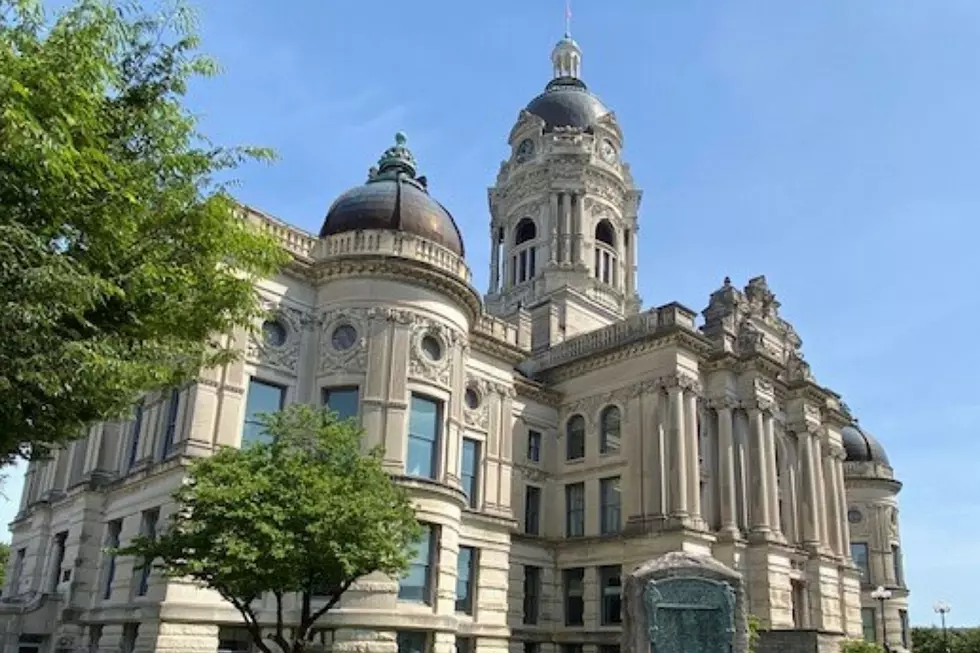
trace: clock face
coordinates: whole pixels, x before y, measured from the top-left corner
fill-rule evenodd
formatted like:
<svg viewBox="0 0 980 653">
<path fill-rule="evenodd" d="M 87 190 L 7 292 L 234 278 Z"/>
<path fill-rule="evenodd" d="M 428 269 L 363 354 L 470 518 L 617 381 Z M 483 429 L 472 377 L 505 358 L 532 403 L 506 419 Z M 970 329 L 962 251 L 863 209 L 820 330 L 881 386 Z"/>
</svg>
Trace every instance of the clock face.
<svg viewBox="0 0 980 653">
<path fill-rule="evenodd" d="M 534 142 L 530 139 L 524 139 L 519 145 L 516 151 L 516 157 L 519 162 L 524 162 L 531 158 L 534 152 Z"/>
<path fill-rule="evenodd" d="M 617 154 L 614 145 L 608 140 L 603 140 L 600 145 L 599 152 L 600 155 L 603 160 L 608 163 L 613 163 L 616 159 Z"/>
</svg>

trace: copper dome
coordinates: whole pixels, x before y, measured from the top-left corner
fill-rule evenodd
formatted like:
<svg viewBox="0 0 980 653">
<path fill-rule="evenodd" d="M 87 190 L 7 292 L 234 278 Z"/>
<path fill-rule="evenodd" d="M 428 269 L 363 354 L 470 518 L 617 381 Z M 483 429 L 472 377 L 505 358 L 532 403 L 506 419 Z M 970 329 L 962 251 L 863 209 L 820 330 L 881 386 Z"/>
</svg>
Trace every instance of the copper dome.
<svg viewBox="0 0 980 653">
<path fill-rule="evenodd" d="M 365 230 L 390 230 L 410 233 L 434 242 L 463 257 L 464 251 L 462 236 L 452 216 L 441 204 L 429 195 L 425 177 L 417 176 L 414 157 L 405 145 L 406 137 L 400 133 L 396 135 L 396 144 L 384 152 L 376 167 L 370 171 L 368 180 L 364 185 L 350 189 L 338 197 L 330 207 L 319 234 L 321 238 L 341 233 Z"/>
</svg>

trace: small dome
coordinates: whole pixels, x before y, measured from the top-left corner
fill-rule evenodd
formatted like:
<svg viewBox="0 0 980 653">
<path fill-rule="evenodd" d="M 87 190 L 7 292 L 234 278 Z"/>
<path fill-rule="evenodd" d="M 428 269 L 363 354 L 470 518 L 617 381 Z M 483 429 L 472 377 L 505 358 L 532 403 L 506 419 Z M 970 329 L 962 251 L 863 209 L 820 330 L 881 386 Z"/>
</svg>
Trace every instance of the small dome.
<svg viewBox="0 0 980 653">
<path fill-rule="evenodd" d="M 582 129 L 587 129 L 594 125 L 599 118 L 610 112 L 599 99 L 589 92 L 584 82 L 574 77 L 555 78 L 550 82 L 543 93 L 535 98 L 526 107 L 529 112 L 543 119 L 546 124 L 546 130 L 551 130 L 557 127 L 572 127 Z"/>
<path fill-rule="evenodd" d="M 419 236 L 443 246 L 460 256 L 464 256 L 464 246 L 461 234 L 451 214 L 437 201 L 428 194 L 426 177 L 416 176 L 415 158 L 405 145 L 406 139 L 400 132 L 396 137 L 396 144 L 384 152 L 376 167 L 370 171 L 368 180 L 364 185 L 350 189 L 338 197 L 330 207 L 319 234 L 321 238 L 341 233 L 373 229 L 401 231 Z"/>
<path fill-rule="evenodd" d="M 856 422 L 843 428 L 841 432 L 847 462 L 871 462 L 890 466 L 889 460 L 883 447 L 875 438 L 861 429 Z"/>
</svg>

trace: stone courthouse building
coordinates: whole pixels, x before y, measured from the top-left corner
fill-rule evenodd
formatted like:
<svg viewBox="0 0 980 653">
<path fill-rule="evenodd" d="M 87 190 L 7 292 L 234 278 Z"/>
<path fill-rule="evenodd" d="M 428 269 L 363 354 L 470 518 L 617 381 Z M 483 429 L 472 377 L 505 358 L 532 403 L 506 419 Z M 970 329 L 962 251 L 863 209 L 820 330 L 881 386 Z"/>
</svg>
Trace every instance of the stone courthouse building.
<svg viewBox="0 0 980 653">
<path fill-rule="evenodd" d="M 294 257 L 283 273 L 260 284 L 263 300 L 275 313 L 254 336 L 229 335 L 245 353 L 242 362 L 204 372 L 195 384 L 144 397 L 127 421 L 98 424 L 49 461 L 31 464 L 19 513 L 12 524 L 12 553 L 0 604 L 3 653 L 249 651 L 238 613 L 211 592 L 134 569 L 133 560 L 107 554 L 107 548 L 165 528 L 187 460 L 261 437 L 254 415 L 293 402 L 323 402 L 343 415 L 360 418 L 368 445 L 384 445 L 386 467 L 415 499 L 426 537 L 406 578 L 364 578 L 322 622 L 316 639 L 327 650 L 421 653 L 613 653 L 618 648 L 622 576 L 642 562 L 674 549 L 709 554 L 744 575 L 750 610 L 770 629 L 794 632 L 814 650 L 833 650 L 840 636 L 880 638 L 883 628 L 871 589 L 882 584 L 893 592 L 883 607 L 891 650 L 907 648 L 907 592 L 902 571 L 897 496 L 900 488 L 882 446 L 862 429 L 838 395 L 815 380 L 801 352 L 801 341 L 763 276 L 739 287 L 726 278 L 700 314 L 676 302 L 642 311 L 636 283 L 641 194 L 623 157 L 624 135 L 616 116 L 588 89 L 580 74 L 581 50 L 568 36 L 552 52 L 553 79 L 522 111 L 508 138 L 508 154 L 489 193 L 489 241 L 471 235 L 468 245 L 491 249 L 489 290 L 483 297 L 472 284 L 462 236 L 448 210 L 431 196 L 402 135 L 382 156 L 365 183 L 336 198 L 316 236 L 250 209 L 246 217 L 277 236 Z M 272 602 L 259 610 L 273 624 Z"/>
</svg>

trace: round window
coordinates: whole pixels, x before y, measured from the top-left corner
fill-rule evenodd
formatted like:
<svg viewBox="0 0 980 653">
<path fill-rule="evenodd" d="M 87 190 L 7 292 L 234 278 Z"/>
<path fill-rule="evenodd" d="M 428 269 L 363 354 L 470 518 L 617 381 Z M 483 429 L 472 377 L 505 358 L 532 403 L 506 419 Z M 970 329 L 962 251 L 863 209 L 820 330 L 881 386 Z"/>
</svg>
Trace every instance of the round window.
<svg viewBox="0 0 980 653">
<path fill-rule="evenodd" d="M 353 326 L 346 324 L 342 324 L 335 328 L 331 337 L 331 342 L 334 349 L 338 351 L 344 351 L 350 349 L 356 343 L 357 333 Z"/>
<path fill-rule="evenodd" d="M 861 522 L 863 518 L 862 513 L 856 509 L 852 509 L 847 512 L 848 521 L 853 524 Z"/>
<path fill-rule="evenodd" d="M 440 360 L 443 354 L 441 342 L 435 337 L 431 335 L 425 335 L 421 342 L 421 349 L 429 359 L 436 361 Z"/>
<path fill-rule="evenodd" d="M 266 320 L 262 326 L 262 333 L 265 344 L 275 347 L 283 346 L 287 339 L 287 332 L 285 326 L 277 320 Z"/>
<path fill-rule="evenodd" d="M 480 397 L 478 392 L 473 388 L 467 388 L 464 395 L 464 400 L 467 407 L 472 410 L 478 408 L 480 404 Z"/>
</svg>

